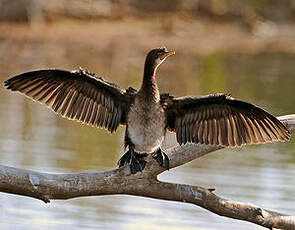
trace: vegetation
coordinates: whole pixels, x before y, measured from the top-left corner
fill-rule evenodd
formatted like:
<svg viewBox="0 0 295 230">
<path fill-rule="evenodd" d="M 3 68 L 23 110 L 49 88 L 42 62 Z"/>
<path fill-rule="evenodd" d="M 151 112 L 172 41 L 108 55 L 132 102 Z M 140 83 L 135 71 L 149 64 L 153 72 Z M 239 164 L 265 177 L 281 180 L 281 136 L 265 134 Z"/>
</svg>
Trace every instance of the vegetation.
<svg viewBox="0 0 295 230">
<path fill-rule="evenodd" d="M 233 20 L 240 19 L 246 23 L 252 23 L 252 20 L 261 19 L 275 21 L 295 21 L 295 0 L 289 0 L 280 1 L 272 0 L 163 0 L 159 1 L 141 0 L 51 0 L 44 1 L 22 0 L 1 0 L 0 16 L 0 20 L 23 21 L 28 21 L 32 19 L 45 18 L 51 20 L 57 20 L 56 16 L 65 17 L 71 17 L 83 19 L 105 18 L 116 19 L 132 16 L 139 17 L 146 17 L 157 14 L 179 14 L 192 17 L 205 18 Z"/>
</svg>

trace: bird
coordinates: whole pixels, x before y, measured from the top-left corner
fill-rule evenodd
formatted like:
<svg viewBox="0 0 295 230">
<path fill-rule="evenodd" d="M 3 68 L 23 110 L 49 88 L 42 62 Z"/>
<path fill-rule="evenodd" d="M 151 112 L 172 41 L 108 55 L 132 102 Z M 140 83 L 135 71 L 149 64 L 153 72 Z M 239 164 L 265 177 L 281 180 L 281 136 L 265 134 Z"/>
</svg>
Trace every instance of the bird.
<svg viewBox="0 0 295 230">
<path fill-rule="evenodd" d="M 247 144 L 256 144 L 280 141 L 286 141 L 290 139 L 290 132 L 279 120 L 263 109 L 251 103 L 233 98 L 230 94 L 217 93 L 198 97 L 194 96 L 176 97 L 166 93 L 160 93 L 156 79 L 157 68 L 170 56 L 176 52 L 163 47 L 150 50 L 146 56 L 141 87 L 137 90 L 131 87 L 124 89 L 82 68 L 72 71 L 57 69 L 45 69 L 22 73 L 5 81 L 4 85 L 7 89 L 18 92 L 34 100 L 46 105 L 60 116 L 105 129 L 112 133 L 116 131 L 119 125 L 126 125 L 124 142 L 125 152 L 118 162 L 119 168 L 129 164 L 131 175 L 143 171 L 146 164 L 145 156 L 151 155 L 164 169 L 169 169 L 170 165 L 169 158 L 161 148 L 167 131 L 175 132 L 178 144 L 182 145 L 188 143 L 192 143 L 226 147 L 238 147 Z"/>
</svg>

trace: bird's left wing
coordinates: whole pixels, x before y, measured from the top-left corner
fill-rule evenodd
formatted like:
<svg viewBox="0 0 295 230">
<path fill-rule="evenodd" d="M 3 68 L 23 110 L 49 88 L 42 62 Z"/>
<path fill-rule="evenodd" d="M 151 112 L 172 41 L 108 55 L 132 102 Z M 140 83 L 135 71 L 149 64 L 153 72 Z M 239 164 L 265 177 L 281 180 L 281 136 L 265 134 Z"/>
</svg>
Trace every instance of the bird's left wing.
<svg viewBox="0 0 295 230">
<path fill-rule="evenodd" d="M 176 132 L 178 143 L 183 144 L 189 142 L 221 146 L 240 146 L 246 144 L 261 143 L 277 141 L 285 141 L 290 138 L 290 134 L 286 127 L 278 120 L 273 116 L 264 110 L 252 104 L 239 100 L 235 99 L 228 95 L 222 94 L 216 94 L 197 98 L 195 97 L 172 98 L 165 109 L 167 120 L 169 130 Z"/>
<path fill-rule="evenodd" d="M 71 71 L 51 69 L 47 70 L 41 70 L 23 73 L 12 78 L 4 82 L 5 87 L 13 91 L 17 91 L 29 97 L 30 98 L 48 106 L 58 114 L 69 119 L 80 121 L 87 124 L 105 128 L 111 132 L 115 131 L 120 124 L 125 124 L 131 96 L 118 86 L 112 83 L 107 82 L 101 78 L 95 78 L 93 74 L 81 69 L 77 71 Z"/>
</svg>

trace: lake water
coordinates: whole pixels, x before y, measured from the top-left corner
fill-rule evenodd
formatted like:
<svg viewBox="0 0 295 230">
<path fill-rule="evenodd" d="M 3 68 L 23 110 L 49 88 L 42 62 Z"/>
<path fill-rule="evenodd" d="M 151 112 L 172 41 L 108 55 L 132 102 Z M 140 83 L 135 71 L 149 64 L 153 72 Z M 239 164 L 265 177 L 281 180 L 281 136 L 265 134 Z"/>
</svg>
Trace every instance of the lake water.
<svg viewBox="0 0 295 230">
<path fill-rule="evenodd" d="M 2 86 L 0 90 L 0 122 L 1 126 L 0 139 L 0 164 L 52 173 L 108 170 L 116 167 L 116 163 L 122 153 L 124 128 L 120 128 L 116 134 L 111 135 L 104 131 L 60 118 L 47 108 L 20 95 L 6 91 Z M 49 204 L 30 198 L 0 193 L 0 229 L 43 229 L 48 230 L 61 228 L 65 230 L 96 229 L 128 229 L 149 230 L 180 229 L 184 230 L 209 229 L 264 229 L 252 224 L 221 217 L 193 205 L 182 203 L 119 195 L 114 196 L 87 197 L 63 201 L 52 200 Z M 295 80 L 295 56 L 283 54 L 263 54 L 254 56 L 214 54 L 200 56 L 176 50 L 177 55 L 171 57 L 159 68 L 158 77 L 159 86 L 162 92 L 169 92 L 174 96 L 189 95 L 199 95 L 220 92 L 230 93 L 235 97 L 255 103 L 276 115 L 295 113 L 295 98 L 294 94 Z M 295 143 L 292 139 L 289 143 L 280 143 L 245 147 L 237 149 L 228 149 L 209 154 L 190 163 L 161 174 L 160 180 L 215 188 L 218 195 L 233 200 L 253 203 L 262 207 L 293 215 L 295 214 Z M 59 46 L 31 41 L 23 42 L 0 40 L 0 82 L 18 73 L 43 68 L 52 68 L 73 69 L 80 65 L 124 87 L 140 87 L 144 58 L 145 53 L 125 50 L 124 53 L 97 52 L 89 47 L 63 44 Z M 175 138 L 171 133 L 166 139 L 165 148 L 175 145 Z"/>
</svg>

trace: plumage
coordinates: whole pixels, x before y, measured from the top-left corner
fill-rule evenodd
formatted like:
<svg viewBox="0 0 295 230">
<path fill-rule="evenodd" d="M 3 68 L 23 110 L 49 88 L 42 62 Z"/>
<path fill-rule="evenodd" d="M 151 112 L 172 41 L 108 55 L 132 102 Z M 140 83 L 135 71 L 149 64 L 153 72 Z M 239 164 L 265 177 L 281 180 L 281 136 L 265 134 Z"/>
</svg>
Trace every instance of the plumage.
<svg viewBox="0 0 295 230">
<path fill-rule="evenodd" d="M 125 90 L 116 85 L 94 75 L 85 70 L 69 71 L 54 69 L 33 71 L 21 74 L 7 80 L 4 84 L 7 89 L 20 92 L 32 99 L 48 106 L 55 112 L 63 117 L 106 129 L 111 132 L 115 131 L 120 124 L 126 125 L 125 144 L 128 150 L 119 161 L 120 166 L 130 164 L 131 173 L 136 173 L 144 168 L 145 162 L 142 158 L 146 154 L 153 154 L 158 162 L 165 167 L 169 168 L 169 161 L 167 156 L 160 148 L 167 129 L 176 133 L 177 142 L 181 145 L 188 142 L 219 146 L 232 147 L 260 143 L 289 140 L 290 134 L 286 127 L 272 115 L 264 110 L 252 104 L 236 99 L 226 94 L 216 94 L 199 97 L 185 97 L 175 98 L 168 94 L 160 94 L 157 85 L 155 77 L 157 68 L 168 56 L 172 55 L 175 51 L 167 51 L 165 48 L 151 50 L 148 54 L 145 62 L 142 86 L 138 91 L 130 87 Z"/>
<path fill-rule="evenodd" d="M 116 130 L 120 122 L 123 125 L 125 117 L 123 116 L 119 117 L 119 122 L 110 123 L 113 116 L 114 108 L 116 108 L 116 117 L 118 114 L 118 110 L 122 111 L 121 115 L 126 115 L 131 98 L 127 95 L 126 91 L 115 85 L 106 81 L 101 78 L 96 78 L 88 72 L 83 70 L 68 72 L 70 71 L 51 69 L 53 70 L 42 70 L 24 73 L 5 81 L 5 86 L 12 91 L 17 91 L 33 99 L 49 106 L 54 111 L 60 115 L 69 119 L 77 120 L 87 124 L 103 127 L 112 132 Z M 98 110 L 104 113 L 97 113 Z"/>
<path fill-rule="evenodd" d="M 224 94 L 216 94 L 200 97 L 185 97 L 173 99 L 168 105 L 166 110 L 168 125 L 169 129 L 174 131 L 177 133 L 182 131 L 182 126 L 186 127 L 189 125 L 195 127 L 197 123 L 201 127 L 195 130 L 198 135 L 198 140 L 193 142 L 205 143 L 210 145 L 233 146 L 240 146 L 246 144 L 263 143 L 277 141 L 285 141 L 290 138 L 290 134 L 284 125 L 273 116 L 264 110 L 252 104 L 239 100 L 235 99 L 228 95 Z M 198 121 L 194 121 L 194 123 L 188 123 L 185 118 L 187 113 L 195 113 L 198 117 Z M 215 125 L 216 129 L 210 128 L 212 119 L 215 119 Z M 192 142 L 191 140 L 182 138 L 180 143 Z M 181 126 L 175 126 L 176 119 Z"/>
</svg>

